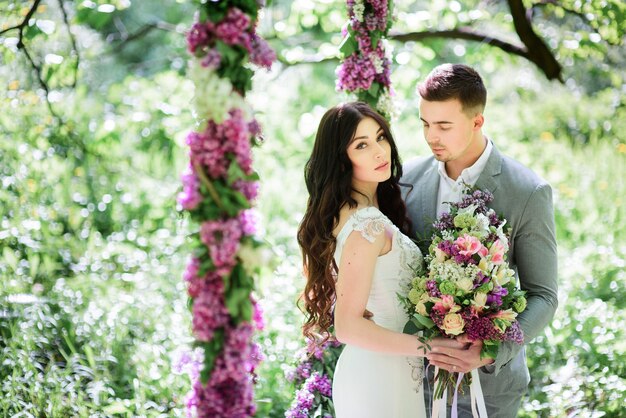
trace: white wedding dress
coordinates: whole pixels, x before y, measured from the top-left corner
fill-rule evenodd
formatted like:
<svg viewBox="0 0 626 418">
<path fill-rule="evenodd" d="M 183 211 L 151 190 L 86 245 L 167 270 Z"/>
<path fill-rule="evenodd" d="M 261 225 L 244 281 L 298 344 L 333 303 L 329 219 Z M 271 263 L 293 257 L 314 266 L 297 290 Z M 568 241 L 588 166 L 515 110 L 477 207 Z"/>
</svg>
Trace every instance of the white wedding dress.
<svg viewBox="0 0 626 418">
<path fill-rule="evenodd" d="M 422 385 L 423 367 L 423 358 L 388 354 L 371 351 L 351 345 L 346 345 L 338 360 L 333 379 L 332 394 L 336 418 L 426 418 Z M 388 253 L 378 257 L 373 276 L 370 293 L 366 308 L 373 313 L 373 321 L 378 325 L 397 332 L 401 332 L 408 318 L 398 299 L 398 294 L 406 294 L 414 274 L 413 269 L 423 266 L 423 257 L 417 246 L 406 236 L 376 207 L 367 207 L 358 210 L 352 215 L 337 235 L 334 258 L 338 266 L 346 239 L 353 233 L 359 233 L 372 243 L 383 230 L 393 231 L 392 248 Z"/>
</svg>

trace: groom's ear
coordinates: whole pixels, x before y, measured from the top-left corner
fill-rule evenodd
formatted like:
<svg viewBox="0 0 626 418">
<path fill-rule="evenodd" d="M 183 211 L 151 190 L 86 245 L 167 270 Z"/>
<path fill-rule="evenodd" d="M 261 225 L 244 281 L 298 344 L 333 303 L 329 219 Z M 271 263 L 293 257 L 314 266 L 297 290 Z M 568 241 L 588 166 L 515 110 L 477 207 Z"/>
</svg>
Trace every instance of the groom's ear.
<svg viewBox="0 0 626 418">
<path fill-rule="evenodd" d="M 484 117 L 482 113 L 478 113 L 474 116 L 473 120 L 474 126 L 474 130 L 481 129 L 484 123 Z"/>
</svg>

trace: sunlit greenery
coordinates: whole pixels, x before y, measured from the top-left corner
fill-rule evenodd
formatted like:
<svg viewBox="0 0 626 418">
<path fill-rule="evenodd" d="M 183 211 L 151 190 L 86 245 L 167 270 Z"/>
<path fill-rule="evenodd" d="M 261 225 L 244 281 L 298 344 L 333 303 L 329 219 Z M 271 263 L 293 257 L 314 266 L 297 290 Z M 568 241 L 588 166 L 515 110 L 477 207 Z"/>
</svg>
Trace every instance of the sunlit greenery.
<svg viewBox="0 0 626 418">
<path fill-rule="evenodd" d="M 0 35 L 0 173 L 0 416 L 28 413 L 37 416 L 182 416 L 189 380 L 172 372 L 178 353 L 191 342 L 187 299 L 181 275 L 190 250 L 185 236 L 194 228 L 175 206 L 186 155 L 184 136 L 193 123 L 189 102 L 194 91 L 184 75 L 186 54 L 183 31 L 192 21 L 193 5 L 182 0 L 170 3 L 130 1 L 64 2 L 79 55 L 75 55 L 57 2 L 42 1 L 23 40 L 50 88 L 51 115 L 44 92 L 24 53 L 17 49 L 17 31 Z M 564 83 L 550 82 L 534 64 L 496 48 L 476 42 L 434 38 L 418 42 L 389 42 L 394 49 L 393 82 L 400 116 L 392 125 L 404 160 L 427 153 L 417 115 L 416 83 L 441 61 L 466 62 L 479 68 L 489 88 L 486 132 L 503 151 L 531 167 L 551 183 L 554 190 L 560 263 L 560 306 L 552 326 L 527 349 L 532 381 L 522 416 L 621 416 L 626 402 L 626 237 L 626 101 L 623 5 L 590 1 L 560 3 L 597 17 L 589 24 L 554 5 L 535 9 L 536 30 L 547 39 L 564 68 Z M 259 206 L 274 259 L 256 283 L 266 319 L 266 330 L 258 336 L 266 357 L 259 371 L 256 394 L 259 417 L 281 417 L 290 404 L 293 388 L 283 377 L 303 343 L 298 333 L 302 318 L 294 303 L 304 283 L 295 232 L 307 199 L 301 173 L 319 120 L 326 108 L 348 97 L 335 92 L 335 55 L 345 21 L 343 1 L 275 1 L 265 11 L 259 25 L 283 60 L 270 72 L 258 72 L 250 99 L 264 128 L 264 144 L 254 152 L 262 183 Z M 397 30 L 402 32 L 470 25 L 510 41 L 516 40 L 504 1 L 396 1 Z M 0 0 L 0 31 L 19 23 L 32 3 Z M 76 87 L 72 87 L 77 56 L 79 64 Z"/>
</svg>

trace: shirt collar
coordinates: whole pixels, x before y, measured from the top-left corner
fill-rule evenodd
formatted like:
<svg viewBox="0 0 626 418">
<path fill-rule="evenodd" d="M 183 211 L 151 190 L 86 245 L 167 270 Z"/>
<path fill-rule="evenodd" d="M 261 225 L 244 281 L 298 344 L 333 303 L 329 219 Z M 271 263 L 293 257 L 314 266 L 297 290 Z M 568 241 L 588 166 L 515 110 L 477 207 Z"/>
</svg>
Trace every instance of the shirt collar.
<svg viewBox="0 0 626 418">
<path fill-rule="evenodd" d="M 470 186 L 473 186 L 477 181 L 486 165 L 493 148 L 492 142 L 487 138 L 487 144 L 485 149 L 481 155 L 473 165 L 463 170 L 456 182 L 461 181 Z M 456 183 L 447 174 L 444 162 L 438 161 L 438 171 L 441 179 L 451 184 Z"/>
</svg>

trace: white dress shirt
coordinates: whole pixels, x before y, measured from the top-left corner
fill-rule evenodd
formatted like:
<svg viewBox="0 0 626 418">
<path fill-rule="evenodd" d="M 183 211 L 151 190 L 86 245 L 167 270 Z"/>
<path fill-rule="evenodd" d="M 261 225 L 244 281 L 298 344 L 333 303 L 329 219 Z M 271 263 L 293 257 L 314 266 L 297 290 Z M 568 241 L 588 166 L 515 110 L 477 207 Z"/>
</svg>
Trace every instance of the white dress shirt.
<svg viewBox="0 0 626 418">
<path fill-rule="evenodd" d="M 460 201 L 461 194 L 464 189 L 464 184 L 473 187 L 484 169 L 493 148 L 491 141 L 487 138 L 487 144 L 485 149 L 476 162 L 471 166 L 464 169 L 456 180 L 451 179 L 447 174 L 445 167 L 445 162 L 438 161 L 438 171 L 440 176 L 438 192 L 437 209 L 437 217 L 449 210 L 449 206 L 446 202 L 451 202 L 455 203 Z"/>
</svg>

